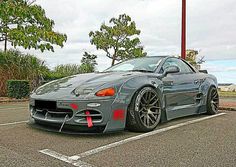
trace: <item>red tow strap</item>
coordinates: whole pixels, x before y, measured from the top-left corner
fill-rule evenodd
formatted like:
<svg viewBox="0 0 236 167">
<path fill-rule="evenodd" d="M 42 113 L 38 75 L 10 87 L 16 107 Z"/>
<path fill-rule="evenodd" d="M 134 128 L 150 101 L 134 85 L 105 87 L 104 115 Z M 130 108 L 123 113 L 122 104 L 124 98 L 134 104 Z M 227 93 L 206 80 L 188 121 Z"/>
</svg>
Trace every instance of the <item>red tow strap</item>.
<svg viewBox="0 0 236 167">
<path fill-rule="evenodd" d="M 89 128 L 93 126 L 92 117 L 91 119 L 90 113 L 91 112 L 87 111 L 84 113 L 86 114 L 87 124 Z"/>
</svg>

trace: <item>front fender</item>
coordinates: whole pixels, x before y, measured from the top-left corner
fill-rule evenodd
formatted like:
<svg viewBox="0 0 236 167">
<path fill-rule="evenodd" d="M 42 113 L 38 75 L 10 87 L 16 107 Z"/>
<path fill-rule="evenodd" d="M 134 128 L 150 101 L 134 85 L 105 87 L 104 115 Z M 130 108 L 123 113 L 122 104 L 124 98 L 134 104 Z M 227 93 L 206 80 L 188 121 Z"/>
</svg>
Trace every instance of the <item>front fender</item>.
<svg viewBox="0 0 236 167">
<path fill-rule="evenodd" d="M 207 102 L 207 98 L 208 92 L 211 86 L 212 88 L 212 86 L 216 88 L 218 87 L 216 76 L 215 78 L 213 75 L 209 75 L 209 73 L 207 77 L 206 76 L 204 82 L 202 83 L 200 87 L 200 91 L 203 95 L 204 98 L 203 103 L 205 106 Z"/>
<path fill-rule="evenodd" d="M 124 103 L 127 105 L 129 105 L 130 104 L 133 97 L 135 93 L 139 91 L 142 88 L 148 86 L 155 88 L 158 92 L 160 96 L 162 96 L 163 88 L 162 81 L 155 76 L 139 76 L 130 79 L 124 82 L 122 86 L 121 86 L 119 91 L 119 95 L 118 95 L 116 100 L 120 102 Z"/>
</svg>

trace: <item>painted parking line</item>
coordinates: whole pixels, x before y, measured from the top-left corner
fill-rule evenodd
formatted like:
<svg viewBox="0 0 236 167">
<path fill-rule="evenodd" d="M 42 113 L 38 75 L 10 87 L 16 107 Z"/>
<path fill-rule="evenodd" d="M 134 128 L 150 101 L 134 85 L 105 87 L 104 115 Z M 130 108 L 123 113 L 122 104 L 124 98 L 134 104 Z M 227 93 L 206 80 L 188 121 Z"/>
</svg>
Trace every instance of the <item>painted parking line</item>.
<svg viewBox="0 0 236 167">
<path fill-rule="evenodd" d="M 13 125 L 19 124 L 26 123 L 29 121 L 27 120 L 23 121 L 13 122 L 0 124 L 0 126 L 4 126 Z"/>
<path fill-rule="evenodd" d="M 197 119 L 174 125 L 160 129 L 155 130 L 150 132 L 135 136 L 121 140 L 116 142 L 99 147 L 95 148 L 79 154 L 71 156 L 66 156 L 53 151 L 49 149 L 40 150 L 39 152 L 50 156 L 65 162 L 72 164 L 72 165 L 82 167 L 81 162 L 84 162 L 79 159 L 84 158 L 93 155 L 106 150 L 122 145 L 132 141 L 135 141 L 146 137 L 151 136 L 167 131 L 181 127 L 192 124 L 196 123 L 213 118 L 227 114 L 225 113 L 220 113 L 218 114 L 209 116 Z"/>
<path fill-rule="evenodd" d="M 43 149 L 45 150 L 40 150 L 39 152 L 47 155 L 62 161 L 68 163 L 69 163 L 75 166 L 80 167 L 95 167 L 95 166 L 80 160 L 74 160 L 70 158 L 70 157 L 56 152 L 48 149 Z"/>
</svg>

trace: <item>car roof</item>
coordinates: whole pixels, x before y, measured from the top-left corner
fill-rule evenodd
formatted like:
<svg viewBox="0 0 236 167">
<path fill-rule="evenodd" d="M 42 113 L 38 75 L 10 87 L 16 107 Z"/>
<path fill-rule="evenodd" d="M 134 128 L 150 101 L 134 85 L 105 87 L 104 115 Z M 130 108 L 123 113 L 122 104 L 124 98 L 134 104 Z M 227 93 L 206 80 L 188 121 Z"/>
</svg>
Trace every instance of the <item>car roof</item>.
<svg viewBox="0 0 236 167">
<path fill-rule="evenodd" d="M 143 58 L 161 58 L 165 60 L 165 59 L 170 58 L 177 58 L 177 59 L 180 57 L 168 55 L 162 55 L 160 56 L 152 56 L 140 57 Z"/>
<path fill-rule="evenodd" d="M 164 60 L 168 58 L 178 58 L 176 59 L 180 58 L 175 56 L 171 55 L 173 56 L 169 55 L 162 55 L 158 56 L 147 56 L 135 58 L 133 58 L 130 60 L 136 59 L 140 59 L 153 58 L 162 58 Z"/>
<path fill-rule="evenodd" d="M 164 57 L 162 58 L 171 57 L 178 58 L 178 57 L 170 55 L 162 55 L 158 56 L 146 56 L 147 58 L 158 57 Z"/>
</svg>

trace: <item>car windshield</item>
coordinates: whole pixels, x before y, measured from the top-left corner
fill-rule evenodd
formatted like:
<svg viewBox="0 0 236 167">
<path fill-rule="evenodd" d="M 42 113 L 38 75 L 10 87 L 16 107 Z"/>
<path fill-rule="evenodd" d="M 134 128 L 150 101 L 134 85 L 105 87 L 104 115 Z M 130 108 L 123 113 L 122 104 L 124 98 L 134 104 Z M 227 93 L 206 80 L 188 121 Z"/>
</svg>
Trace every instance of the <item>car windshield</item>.
<svg viewBox="0 0 236 167">
<path fill-rule="evenodd" d="M 133 71 L 150 72 L 154 72 L 159 65 L 162 59 L 162 57 L 147 57 L 143 58 L 140 58 L 129 60 L 123 62 L 113 66 L 105 70 L 104 72 L 118 72 Z"/>
</svg>

